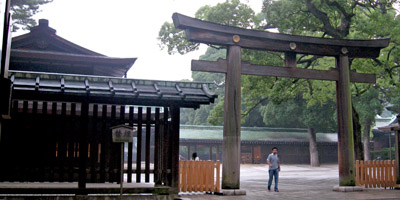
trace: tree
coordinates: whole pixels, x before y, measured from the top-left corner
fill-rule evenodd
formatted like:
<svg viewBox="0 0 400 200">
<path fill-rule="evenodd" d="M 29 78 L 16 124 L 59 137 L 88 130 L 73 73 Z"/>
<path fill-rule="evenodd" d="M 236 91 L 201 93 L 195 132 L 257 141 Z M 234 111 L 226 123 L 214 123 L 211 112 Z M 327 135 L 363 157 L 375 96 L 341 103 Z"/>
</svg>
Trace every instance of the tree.
<svg viewBox="0 0 400 200">
<path fill-rule="evenodd" d="M 392 37 L 391 43 L 388 48 L 384 49 L 380 57 L 373 60 L 367 60 L 357 59 L 351 60 L 352 64 L 352 69 L 362 72 L 379 74 L 376 88 L 388 98 L 384 99 L 390 102 L 395 99 L 389 97 L 394 94 L 398 96 L 399 92 L 399 53 L 400 20 L 394 10 L 393 5 L 399 1 L 359 1 L 355 0 L 347 1 L 335 1 L 329 0 L 321 1 L 303 0 L 299 1 L 289 0 L 273 1 L 269 0 L 265 0 L 263 12 L 265 13 L 266 19 L 268 26 L 277 27 L 280 32 L 293 34 L 310 35 L 314 34 L 323 37 L 354 39 L 370 39 L 386 37 Z M 370 111 L 371 116 L 377 115 L 380 109 L 369 109 L 370 105 L 364 101 L 353 108 L 355 141 L 360 141 L 361 134 L 360 123 L 357 119 L 358 114 L 364 110 Z M 369 95 L 364 91 L 368 91 L 371 86 L 360 84 L 353 84 L 353 97 L 362 98 L 363 95 Z M 362 145 L 355 145 L 356 156 L 360 159 L 359 149 L 356 148 Z M 363 123 L 364 130 L 369 130 L 370 123 Z M 365 113 L 360 114 L 360 120 L 365 120 Z M 367 148 L 367 144 L 363 147 Z"/>
<path fill-rule="evenodd" d="M 262 13 L 256 15 L 252 12 L 239 13 L 235 11 L 241 3 L 231 0 L 212 7 L 207 7 L 202 11 L 203 15 L 196 15 L 197 18 L 227 25 L 263 30 L 271 28 L 275 28 L 281 33 L 320 37 L 344 39 L 372 39 L 388 37 L 392 38 L 390 45 L 381 51 L 380 57 L 376 59 L 351 59 L 351 69 L 363 73 L 377 73 L 377 83 L 374 87 L 379 91 L 380 103 L 387 102 L 394 104 L 395 109 L 399 107 L 398 97 L 400 93 L 399 75 L 400 67 L 400 20 L 393 7 L 398 1 L 391 1 L 338 0 L 264 0 Z M 336 91 L 334 82 L 255 76 L 243 76 L 242 81 L 243 115 L 248 118 L 249 114 L 263 106 L 272 102 L 277 105 L 290 101 L 301 95 L 307 108 L 322 106 L 336 101 Z M 242 49 L 243 59 L 255 64 L 268 65 L 284 65 L 284 57 L 282 53 L 254 51 Z M 353 113 L 354 135 L 356 143 L 355 150 L 358 159 L 362 159 L 361 136 L 361 130 L 366 124 L 360 123 L 364 116 L 362 110 L 370 110 L 374 116 L 379 109 L 368 109 L 369 105 L 354 103 Z M 335 59 L 323 57 L 303 55 L 297 55 L 297 67 L 304 68 L 326 70 L 335 66 Z M 352 84 L 352 98 L 362 98 L 372 86 L 365 84 Z M 215 120 L 221 119 L 223 110 L 217 104 L 211 113 Z M 175 41 L 168 43 L 164 43 L 170 50 L 176 50 L 183 41 Z M 163 32 L 160 36 L 160 41 L 167 36 L 172 36 Z M 187 53 L 186 49 L 179 53 Z M 189 47 L 189 51 L 196 50 Z M 241 8 L 247 8 L 242 4 Z M 194 46 L 199 44 L 193 43 Z"/>
<path fill-rule="evenodd" d="M 230 0 L 223 3 L 219 3 L 215 6 L 204 6 L 198 9 L 194 17 L 204 20 L 245 28 L 255 28 L 260 21 L 253 11 L 248 5 L 242 3 L 238 0 Z M 188 124 L 193 124 L 202 125 L 207 124 L 218 125 L 222 124 L 223 103 L 224 93 L 224 87 L 219 87 L 216 91 L 219 97 L 214 104 L 194 111 L 185 109 L 182 115 L 182 122 Z M 180 54 L 184 54 L 198 49 L 199 44 L 190 42 L 187 41 L 184 36 L 184 31 L 175 29 L 174 24 L 167 22 L 165 22 L 160 29 L 159 34 L 160 47 L 167 50 L 169 54 L 179 53 Z M 225 78 L 223 74 L 219 74 L 200 72 L 193 72 L 192 77 L 194 81 L 210 81 L 223 86 L 224 78 Z M 208 48 L 206 53 L 200 57 L 200 60 L 204 60 L 215 61 L 219 58 L 226 58 L 226 49 L 214 46 Z M 247 117 L 258 119 L 249 121 L 255 123 L 248 123 L 249 126 L 262 124 L 262 120 L 259 113 L 256 111 Z M 204 117 L 204 114 L 208 114 L 208 117 Z M 200 116 L 199 113 L 203 113 Z"/>
<path fill-rule="evenodd" d="M 363 126 L 363 134 L 364 156 L 364 160 L 371 160 L 370 153 L 370 146 L 369 148 L 370 138 L 371 126 L 373 126 L 375 122 L 375 117 L 377 113 L 381 113 L 383 109 L 383 105 L 380 99 L 379 94 L 380 96 L 379 92 L 375 87 L 371 87 L 365 91 L 363 95 L 355 96 L 353 99 L 354 106 L 358 112 L 360 121 Z"/>
<path fill-rule="evenodd" d="M 195 17 L 199 19 L 222 24 L 226 25 L 235 26 L 243 28 L 254 28 L 261 22 L 256 16 L 253 10 L 247 5 L 242 3 L 238 0 L 228 0 L 222 3 L 219 3 L 215 6 L 209 6 L 207 5 L 199 8 L 195 15 Z M 160 42 L 160 46 L 162 49 L 167 48 L 168 53 L 171 54 L 177 53 L 184 54 L 193 51 L 198 50 L 199 43 L 188 42 L 185 38 L 185 34 L 183 30 L 177 30 L 172 23 L 165 22 L 160 29 L 158 38 Z"/>
<path fill-rule="evenodd" d="M 306 100 L 300 95 L 293 99 L 277 104 L 270 102 L 260 108 L 264 121 L 268 126 L 288 127 L 295 128 L 307 128 L 309 135 L 310 165 L 315 167 L 320 165 L 319 158 L 319 154 L 317 146 L 316 136 L 316 132 L 332 132 L 336 130 L 334 113 L 336 112 L 335 106 L 334 102 L 328 102 L 324 104 L 319 104 L 311 106 L 307 106 Z"/>
<path fill-rule="evenodd" d="M 203 106 L 196 110 L 190 109 L 183 109 L 181 115 L 181 124 L 200 125 L 206 125 L 208 124 L 219 125 L 221 121 L 215 120 L 210 119 L 210 113 L 216 106 L 220 105 L 221 98 L 224 94 L 224 89 L 222 86 L 221 88 L 217 87 L 214 92 L 220 97 L 216 99 L 214 103 L 208 106 Z M 223 74 L 210 73 L 200 72 L 192 72 L 192 77 L 194 81 L 214 82 L 217 84 L 223 83 L 224 79 Z M 204 55 L 200 56 L 200 60 L 216 61 L 219 58 L 225 58 L 226 50 L 222 49 L 208 48 Z"/>
<path fill-rule="evenodd" d="M 25 30 L 31 27 L 36 26 L 36 22 L 33 18 L 33 16 L 39 12 L 41 11 L 39 9 L 41 5 L 43 5 L 51 2 L 54 0 L 11 0 L 10 7 L 10 11 L 12 15 L 13 25 L 13 30 L 14 32 L 22 28 L 24 30 Z"/>
</svg>

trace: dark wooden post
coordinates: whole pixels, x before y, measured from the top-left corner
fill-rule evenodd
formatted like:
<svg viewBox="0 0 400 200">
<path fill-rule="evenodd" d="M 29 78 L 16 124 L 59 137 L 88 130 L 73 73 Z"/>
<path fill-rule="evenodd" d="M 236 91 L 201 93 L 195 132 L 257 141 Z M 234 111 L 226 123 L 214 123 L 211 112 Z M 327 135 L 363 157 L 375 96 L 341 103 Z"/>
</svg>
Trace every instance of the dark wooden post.
<svg viewBox="0 0 400 200">
<path fill-rule="evenodd" d="M 169 135 L 170 133 L 169 128 L 169 124 L 168 120 L 169 116 L 169 112 L 168 107 L 164 107 L 163 112 L 164 112 L 163 121 L 162 125 L 160 129 L 162 130 L 161 135 L 162 141 L 161 146 L 162 144 L 162 175 L 161 175 L 164 186 L 170 186 L 169 175 L 169 163 L 170 165 L 169 156 L 170 149 L 169 142 Z"/>
<path fill-rule="evenodd" d="M 136 167 L 136 182 L 139 183 L 141 182 L 141 165 L 142 147 L 142 113 L 143 109 L 142 107 L 138 107 L 138 119 L 137 140 L 137 144 Z"/>
<path fill-rule="evenodd" d="M 188 153 L 187 151 L 187 160 L 190 160 L 191 158 L 191 146 L 189 143 L 187 146 Z"/>
<path fill-rule="evenodd" d="M 146 126 L 145 145 L 145 181 L 147 184 L 150 180 L 150 149 L 151 129 L 151 123 L 150 125 L 151 117 L 151 107 L 147 107 L 146 110 Z"/>
<path fill-rule="evenodd" d="M 352 126 L 352 104 L 351 100 L 350 77 L 350 72 L 349 59 L 347 55 L 347 49 L 343 47 L 342 52 L 343 54 L 336 58 L 337 66 L 339 73 L 339 79 L 336 83 L 337 87 L 337 106 L 338 128 L 338 152 L 339 174 L 339 186 L 355 186 L 354 151 L 353 124 Z"/>
<path fill-rule="evenodd" d="M 162 183 L 160 176 L 161 172 L 160 174 L 161 168 L 160 170 L 161 157 L 160 150 L 162 150 L 161 146 L 160 148 L 161 143 L 160 124 L 160 108 L 156 108 L 155 111 L 155 125 L 154 144 L 154 179 L 155 185 L 161 185 Z"/>
<path fill-rule="evenodd" d="M 212 145 L 210 145 L 209 148 L 209 160 L 212 160 Z"/>
<path fill-rule="evenodd" d="M 219 147 L 219 143 L 216 147 L 216 160 L 220 160 Z"/>
<path fill-rule="evenodd" d="M 222 184 L 222 189 L 240 189 L 240 149 L 241 115 L 241 46 L 229 46 L 227 53 L 227 70 L 225 84 L 225 94 L 224 117 L 223 142 L 223 157 Z"/>
<path fill-rule="evenodd" d="M 81 104 L 81 131 L 80 135 L 79 162 L 79 176 L 78 187 L 81 191 L 81 193 L 85 193 L 86 185 L 86 175 L 87 177 L 86 170 L 86 165 L 88 154 L 88 137 L 87 139 L 88 131 L 88 119 L 89 105 L 86 101 Z"/>
<path fill-rule="evenodd" d="M 395 129 L 395 154 L 396 170 L 396 183 L 399 184 L 400 184 L 400 127 L 398 127 L 396 131 Z M 398 119 L 400 116 L 399 114 Z"/>
<path fill-rule="evenodd" d="M 180 114 L 180 107 L 176 106 L 171 106 L 171 128 L 170 137 L 171 153 L 170 151 L 171 159 L 171 182 L 172 192 L 174 193 L 178 193 L 179 191 L 179 142 Z"/>
<path fill-rule="evenodd" d="M 132 182 L 132 175 L 133 169 L 132 171 L 133 155 L 133 142 L 129 142 L 131 143 L 128 143 L 128 161 L 127 176 L 127 182 L 130 183 Z M 135 107 L 131 106 L 129 108 L 129 126 L 132 126 L 133 128 L 134 122 L 133 123 L 134 118 L 134 108 Z"/>
</svg>

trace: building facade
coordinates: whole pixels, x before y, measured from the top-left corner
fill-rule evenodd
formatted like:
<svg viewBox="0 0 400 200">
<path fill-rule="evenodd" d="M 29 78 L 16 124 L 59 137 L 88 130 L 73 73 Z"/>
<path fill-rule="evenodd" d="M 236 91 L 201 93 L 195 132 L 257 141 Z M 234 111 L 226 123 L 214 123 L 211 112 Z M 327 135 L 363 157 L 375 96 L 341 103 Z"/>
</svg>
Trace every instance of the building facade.
<svg viewBox="0 0 400 200">
<path fill-rule="evenodd" d="M 242 127 L 241 140 L 241 164 L 265 164 L 267 156 L 271 153 L 272 147 L 278 147 L 282 164 L 310 164 L 310 158 L 307 129 L 295 128 L 262 128 Z M 180 155 L 185 159 L 190 159 L 192 153 L 196 152 L 201 160 L 223 160 L 222 143 L 222 137 L 223 131 L 221 126 L 199 126 L 181 125 L 180 150 Z M 317 142 L 321 164 L 337 163 L 337 134 L 331 133 L 317 133 Z"/>
</svg>

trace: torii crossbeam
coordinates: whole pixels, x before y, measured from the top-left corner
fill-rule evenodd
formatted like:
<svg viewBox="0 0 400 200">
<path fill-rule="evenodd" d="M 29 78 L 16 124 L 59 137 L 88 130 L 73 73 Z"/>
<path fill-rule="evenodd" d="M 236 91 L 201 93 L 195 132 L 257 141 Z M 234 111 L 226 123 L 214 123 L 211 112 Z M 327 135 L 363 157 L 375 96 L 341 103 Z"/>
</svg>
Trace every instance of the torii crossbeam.
<svg viewBox="0 0 400 200">
<path fill-rule="evenodd" d="M 352 128 L 352 110 L 350 82 L 369 83 L 376 83 L 376 78 L 374 74 L 362 74 L 350 70 L 349 57 L 356 58 L 374 58 L 378 57 L 381 49 L 389 45 L 390 39 L 364 40 L 346 40 L 299 36 L 245 29 L 217 24 L 200 20 L 174 13 L 173 20 L 176 28 L 185 30 L 187 40 L 195 42 L 225 46 L 227 47 L 227 59 L 215 62 L 205 61 L 192 61 L 192 71 L 198 71 L 222 73 L 226 73 L 225 88 L 225 96 L 223 142 L 223 166 L 222 189 L 240 189 L 240 138 L 241 106 L 241 74 L 268 76 L 335 81 L 337 88 L 338 144 L 339 186 L 355 186 L 353 126 Z M 281 52 L 285 53 L 285 67 L 251 65 L 241 61 L 241 48 Z M 296 54 L 327 56 L 334 56 L 336 60 L 336 68 L 329 70 L 318 70 L 297 68 Z"/>
</svg>

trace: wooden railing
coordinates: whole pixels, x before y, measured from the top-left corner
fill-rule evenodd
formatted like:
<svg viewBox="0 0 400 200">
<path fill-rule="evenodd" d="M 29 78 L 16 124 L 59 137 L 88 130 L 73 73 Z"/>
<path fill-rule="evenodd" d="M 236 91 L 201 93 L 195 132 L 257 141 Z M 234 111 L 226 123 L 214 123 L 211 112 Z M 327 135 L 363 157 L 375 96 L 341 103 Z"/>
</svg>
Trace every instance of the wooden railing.
<svg viewBox="0 0 400 200">
<path fill-rule="evenodd" d="M 220 192 L 220 161 L 215 162 L 213 161 L 179 161 L 179 188 L 180 192 Z"/>
<path fill-rule="evenodd" d="M 396 178 L 395 161 L 388 161 L 390 160 L 382 161 L 361 161 L 357 160 L 355 164 L 356 170 L 356 186 L 360 186 L 364 185 L 367 188 L 387 187 L 391 188 L 396 185 Z"/>
</svg>

